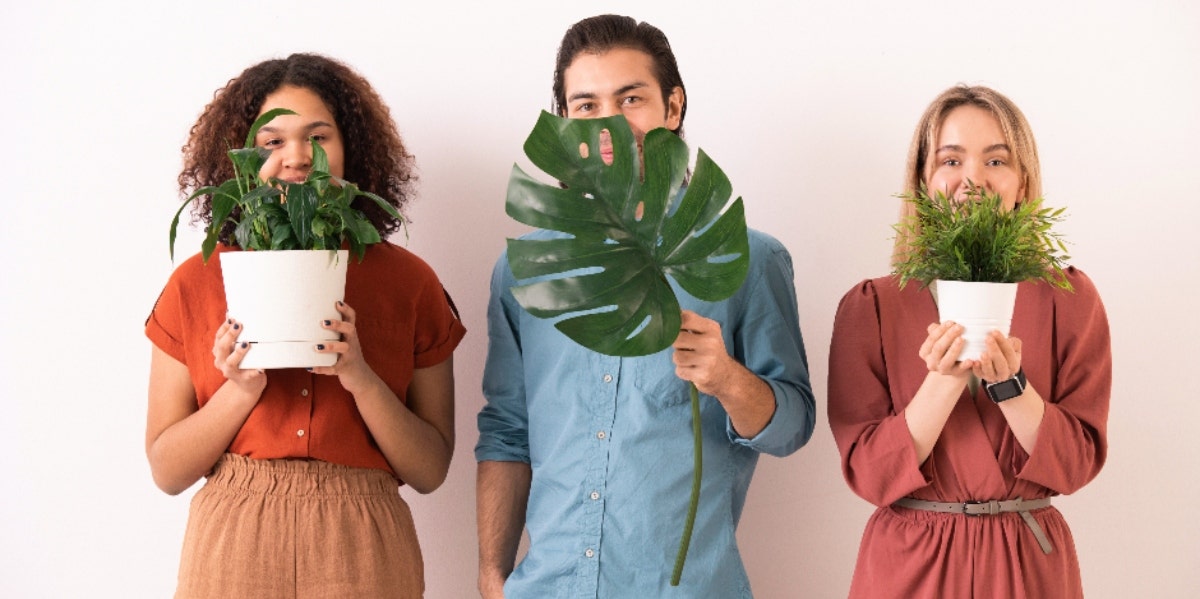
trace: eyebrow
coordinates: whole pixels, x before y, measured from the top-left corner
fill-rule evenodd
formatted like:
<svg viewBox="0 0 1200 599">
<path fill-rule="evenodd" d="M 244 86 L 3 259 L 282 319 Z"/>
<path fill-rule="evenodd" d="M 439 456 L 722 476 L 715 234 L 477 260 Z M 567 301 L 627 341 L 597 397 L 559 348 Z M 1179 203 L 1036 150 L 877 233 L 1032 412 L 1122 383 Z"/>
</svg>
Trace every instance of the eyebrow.
<svg viewBox="0 0 1200 599">
<path fill-rule="evenodd" d="M 625 85 L 615 91 L 613 95 L 618 96 L 622 95 L 634 90 L 649 87 L 648 83 L 639 81 Z M 567 99 L 569 103 L 580 99 L 594 99 L 599 96 L 594 92 L 586 91 L 577 93 L 570 95 Z"/>
<path fill-rule="evenodd" d="M 1001 150 L 1011 152 L 1011 148 L 1006 143 L 1001 143 L 988 146 L 984 148 L 983 153 L 989 153 Z M 937 148 L 936 153 L 940 153 L 944 151 L 961 152 L 965 152 L 965 148 L 962 146 L 954 144 L 948 144 Z"/>
<path fill-rule="evenodd" d="M 309 131 L 322 127 L 332 127 L 336 128 L 333 124 L 325 121 L 314 121 L 304 126 L 303 128 Z M 281 128 L 267 125 L 260 128 L 258 132 L 278 133 Z"/>
</svg>

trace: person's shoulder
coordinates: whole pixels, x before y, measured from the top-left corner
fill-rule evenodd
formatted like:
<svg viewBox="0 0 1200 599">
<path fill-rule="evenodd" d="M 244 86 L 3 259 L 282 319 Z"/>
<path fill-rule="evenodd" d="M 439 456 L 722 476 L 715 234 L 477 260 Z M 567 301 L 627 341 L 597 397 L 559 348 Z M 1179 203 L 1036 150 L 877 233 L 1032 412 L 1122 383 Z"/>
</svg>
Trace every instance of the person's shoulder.
<svg viewBox="0 0 1200 599">
<path fill-rule="evenodd" d="M 1066 281 L 1070 283 L 1072 291 L 1063 290 L 1043 282 L 1038 281 L 1037 286 L 1046 288 L 1045 293 L 1052 293 L 1055 303 L 1061 306 L 1072 306 L 1078 308 L 1101 303 L 1100 295 L 1092 279 L 1081 270 L 1073 266 L 1069 266 L 1063 269 L 1063 275 Z"/>
<path fill-rule="evenodd" d="M 748 240 L 752 256 L 756 249 L 772 253 L 788 255 L 788 252 L 785 246 L 775 237 L 765 232 L 750 228 L 747 228 L 747 232 Z"/>
<path fill-rule="evenodd" d="M 917 282 L 910 282 L 904 287 L 900 286 L 898 277 L 894 275 L 886 275 L 877 277 L 862 279 L 843 294 L 842 302 L 861 300 L 874 301 L 878 297 L 898 294 L 903 290 L 919 286 Z"/>
<path fill-rule="evenodd" d="M 435 270 L 424 259 L 406 248 L 386 240 L 369 246 L 361 263 L 352 253 L 349 257 L 351 268 L 362 269 L 369 272 L 408 273 L 415 273 L 436 278 Z"/>
</svg>

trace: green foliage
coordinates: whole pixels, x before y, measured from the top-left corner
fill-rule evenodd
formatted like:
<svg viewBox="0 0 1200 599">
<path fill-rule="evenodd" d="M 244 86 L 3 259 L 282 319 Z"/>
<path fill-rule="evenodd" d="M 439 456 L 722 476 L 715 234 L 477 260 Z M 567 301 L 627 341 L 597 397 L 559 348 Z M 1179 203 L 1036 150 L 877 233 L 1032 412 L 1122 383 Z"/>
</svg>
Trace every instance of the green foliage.
<svg viewBox="0 0 1200 599">
<path fill-rule="evenodd" d="M 652 130 L 642 142 L 644 161 L 640 161 L 636 139 L 623 116 L 595 119 L 566 119 L 543 112 L 524 146 L 530 161 L 566 186 L 547 185 L 535 180 L 514 165 L 508 188 L 506 211 L 513 218 L 528 225 L 567 233 L 570 237 L 548 240 L 508 240 L 508 260 L 516 278 L 535 281 L 512 288 L 516 300 L 535 317 L 548 318 L 564 316 L 555 326 L 575 342 L 600 353 L 617 356 L 651 355 L 671 345 L 679 333 L 681 309 L 667 276 L 696 298 L 715 302 L 731 296 L 742 285 L 750 262 L 743 204 L 739 197 L 722 213 L 733 187 L 719 167 L 701 150 L 690 183 L 677 204 L 688 166 L 689 150 L 680 138 L 666 129 Z M 612 137 L 613 163 L 605 164 L 599 148 L 602 131 Z"/>
<path fill-rule="evenodd" d="M 903 197 L 915 207 L 915 214 L 895 226 L 899 239 L 908 243 L 894 267 L 902 287 L 910 280 L 917 280 L 924 286 L 937 279 L 963 281 L 1010 283 L 1039 279 L 1067 291 L 1073 290 L 1062 269 L 1069 256 L 1060 235 L 1051 230 L 1054 224 L 1063 220 L 1064 208 L 1043 208 L 1041 199 L 1023 202 L 1011 210 L 1005 210 L 1000 197 L 979 189 L 964 201 L 956 201 L 939 192 L 932 197 L 924 190 Z"/>
<path fill-rule="evenodd" d="M 351 205 L 360 196 L 367 197 L 396 219 L 402 218 L 396 209 L 378 196 L 330 174 L 328 157 L 316 140 L 312 141 L 312 167 L 304 183 L 289 183 L 274 178 L 264 182 L 258 175 L 270 154 L 269 150 L 253 146 L 259 129 L 278 116 L 297 113 L 281 108 L 265 112 L 252 125 L 243 148 L 230 150 L 228 154 L 234 166 L 235 177 L 217 186 L 206 186 L 195 191 L 176 212 L 170 227 L 170 253 L 172 258 L 180 216 L 186 207 L 200 196 L 212 196 L 212 217 L 202 244 L 202 254 L 206 262 L 214 251 L 221 231 L 227 222 L 235 223 L 234 238 L 238 246 L 247 250 L 339 250 L 346 241 L 360 262 L 368 245 L 382 241 L 378 231 L 365 214 Z"/>
</svg>

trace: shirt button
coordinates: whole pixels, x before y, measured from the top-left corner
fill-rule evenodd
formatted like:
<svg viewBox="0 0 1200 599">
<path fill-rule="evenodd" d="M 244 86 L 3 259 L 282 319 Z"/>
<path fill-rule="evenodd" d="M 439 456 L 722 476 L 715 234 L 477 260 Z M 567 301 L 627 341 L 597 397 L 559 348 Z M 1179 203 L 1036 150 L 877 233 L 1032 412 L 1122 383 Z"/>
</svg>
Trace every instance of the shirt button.
<svg viewBox="0 0 1200 599">
<path fill-rule="evenodd" d="M 601 440 L 604 440 L 607 436 L 605 431 L 599 431 L 597 434 L 597 438 Z"/>
<path fill-rule="evenodd" d="M 593 500 L 598 500 L 600 496 L 600 494 L 596 491 L 594 491 L 590 493 L 589 497 Z"/>
<path fill-rule="evenodd" d="M 605 374 L 603 377 L 603 381 L 606 383 L 611 383 L 614 377 L 610 374 Z"/>
<path fill-rule="evenodd" d="M 590 548 L 585 551 L 585 555 L 588 559 L 594 557 L 595 553 L 593 549 Z"/>
<path fill-rule="evenodd" d="M 310 394 L 309 393 L 308 389 L 304 389 L 300 392 L 301 396 L 306 397 Z"/>
<path fill-rule="evenodd" d="M 296 432 L 298 437 L 303 437 L 305 433 L 306 432 L 302 429 L 301 429 Z"/>
</svg>

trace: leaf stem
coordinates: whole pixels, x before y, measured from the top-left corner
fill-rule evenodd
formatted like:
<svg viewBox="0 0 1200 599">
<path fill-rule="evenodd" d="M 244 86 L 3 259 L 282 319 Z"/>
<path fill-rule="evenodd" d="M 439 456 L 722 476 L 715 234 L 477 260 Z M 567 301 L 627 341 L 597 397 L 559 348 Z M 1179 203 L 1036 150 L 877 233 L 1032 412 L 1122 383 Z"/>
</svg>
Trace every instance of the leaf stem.
<svg viewBox="0 0 1200 599">
<path fill-rule="evenodd" d="M 694 449 L 694 467 L 690 501 L 684 529 L 676 559 L 670 585 L 678 587 L 690 543 L 697 511 L 701 483 L 703 462 L 701 429 L 700 408 L 698 392 L 694 384 L 690 384 Z"/>
</svg>

